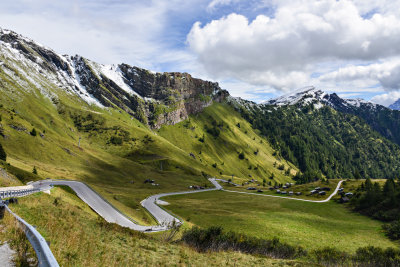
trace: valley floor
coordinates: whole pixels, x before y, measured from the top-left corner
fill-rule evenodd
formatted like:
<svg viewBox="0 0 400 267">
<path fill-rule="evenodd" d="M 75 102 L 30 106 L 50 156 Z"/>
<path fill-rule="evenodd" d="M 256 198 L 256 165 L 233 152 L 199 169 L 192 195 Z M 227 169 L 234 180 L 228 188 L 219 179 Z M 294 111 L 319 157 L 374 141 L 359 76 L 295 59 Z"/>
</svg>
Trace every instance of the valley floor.
<svg viewBox="0 0 400 267">
<path fill-rule="evenodd" d="M 325 203 L 312 203 L 300 201 L 242 194 L 220 191 L 215 192 L 207 192 L 199 194 L 172 196 L 162 199 L 170 203 L 166 208 L 182 218 L 190 224 L 197 225 L 201 227 L 221 226 L 226 230 L 230 230 L 261 238 L 270 238 L 277 237 L 284 242 L 294 245 L 300 245 L 307 249 L 316 249 L 326 247 L 332 247 L 353 253 L 357 248 L 371 245 L 384 248 L 389 247 L 398 247 L 397 243 L 389 241 L 384 235 L 381 228 L 381 223 L 364 216 L 353 213 L 343 206 L 332 201 Z"/>
</svg>

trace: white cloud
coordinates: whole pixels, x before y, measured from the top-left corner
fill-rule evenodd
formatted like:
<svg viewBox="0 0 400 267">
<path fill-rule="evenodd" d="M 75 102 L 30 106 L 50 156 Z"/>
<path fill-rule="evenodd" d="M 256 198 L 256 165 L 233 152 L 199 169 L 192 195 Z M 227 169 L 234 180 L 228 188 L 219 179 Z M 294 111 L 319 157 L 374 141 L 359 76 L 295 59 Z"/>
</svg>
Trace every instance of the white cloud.
<svg viewBox="0 0 400 267">
<path fill-rule="evenodd" d="M 400 59 L 394 58 L 381 63 L 376 63 L 368 65 L 352 65 L 340 68 L 338 70 L 324 74 L 319 79 L 324 82 L 329 82 L 344 83 L 359 82 L 364 83 L 365 87 L 369 86 L 373 86 L 379 83 L 383 88 L 389 91 L 392 90 L 400 90 Z"/>
<path fill-rule="evenodd" d="M 253 21 L 249 21 L 245 16 L 237 14 L 231 14 L 218 20 L 214 20 L 205 25 L 196 22 L 186 38 L 190 48 L 197 54 L 199 61 L 213 78 L 233 78 L 257 85 L 268 85 L 283 91 L 304 85 L 307 81 L 311 82 L 310 74 L 317 71 L 316 66 L 322 62 L 337 62 L 342 65 L 353 61 L 368 63 L 385 60 L 400 55 L 400 20 L 394 13 L 376 13 L 363 17 L 370 9 L 358 3 L 347 0 L 325 0 L 321 1 L 275 1 L 276 11 L 273 17 L 262 15 L 257 16 Z M 389 81 L 385 72 L 373 74 L 370 81 L 377 80 L 389 89 L 394 89 L 397 85 L 396 79 Z M 384 5 L 371 5 L 378 10 Z"/>
<path fill-rule="evenodd" d="M 211 11 L 215 9 L 216 7 L 230 4 L 239 0 L 213 0 L 208 4 L 207 9 L 207 10 Z"/>
<path fill-rule="evenodd" d="M 371 101 L 385 106 L 389 106 L 390 105 L 397 101 L 399 98 L 400 100 L 400 91 L 393 91 L 388 93 L 387 93 L 375 96 L 376 97 L 371 98 Z"/>
</svg>

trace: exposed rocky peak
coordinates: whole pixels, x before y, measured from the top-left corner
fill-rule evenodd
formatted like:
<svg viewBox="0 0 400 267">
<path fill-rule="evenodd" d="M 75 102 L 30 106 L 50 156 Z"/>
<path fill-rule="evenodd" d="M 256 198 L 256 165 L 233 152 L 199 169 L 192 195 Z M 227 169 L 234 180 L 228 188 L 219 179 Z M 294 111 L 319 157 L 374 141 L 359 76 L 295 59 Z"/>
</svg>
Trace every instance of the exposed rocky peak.
<svg viewBox="0 0 400 267">
<path fill-rule="evenodd" d="M 290 105 L 305 105 L 314 104 L 318 107 L 322 107 L 322 105 L 325 105 L 341 111 L 349 111 L 354 109 L 361 108 L 375 109 L 378 105 L 368 101 L 361 99 L 347 99 L 339 97 L 336 93 L 330 94 L 314 87 L 310 86 L 311 87 L 305 87 L 277 98 L 262 102 L 262 104 L 271 105 L 283 106 Z"/>
<path fill-rule="evenodd" d="M 194 78 L 188 73 L 171 72 L 159 73 L 153 73 L 147 70 L 136 67 L 133 67 L 126 64 L 120 64 L 118 67 L 121 72 L 126 83 L 142 97 L 155 99 L 156 100 L 164 100 L 168 98 L 172 95 L 177 97 L 179 96 L 185 99 L 189 98 L 197 94 L 201 94 L 205 96 L 209 96 L 214 94 L 220 90 L 218 83 L 202 80 Z"/>
<path fill-rule="evenodd" d="M 24 65 L 24 69 L 29 66 L 32 72 L 24 74 L 34 76 L 39 80 L 48 82 L 77 95 L 89 104 L 95 104 L 101 107 L 117 107 L 155 128 L 159 128 L 163 124 L 174 124 L 185 119 L 191 114 L 199 112 L 214 101 L 223 101 L 229 95 L 227 91 L 221 89 L 217 83 L 202 80 L 194 78 L 189 74 L 176 72 L 154 73 L 147 70 L 125 64 L 115 65 L 105 65 L 94 62 L 79 56 L 62 56 L 52 50 L 14 32 L 7 30 L 0 29 L 0 45 L 4 44 L 6 49 L 1 50 L 5 57 L 14 61 L 8 65 L 15 68 L 16 73 L 22 69 L 20 65 Z"/>
<path fill-rule="evenodd" d="M 399 99 L 388 107 L 391 109 L 396 110 L 400 110 L 400 99 Z"/>
</svg>

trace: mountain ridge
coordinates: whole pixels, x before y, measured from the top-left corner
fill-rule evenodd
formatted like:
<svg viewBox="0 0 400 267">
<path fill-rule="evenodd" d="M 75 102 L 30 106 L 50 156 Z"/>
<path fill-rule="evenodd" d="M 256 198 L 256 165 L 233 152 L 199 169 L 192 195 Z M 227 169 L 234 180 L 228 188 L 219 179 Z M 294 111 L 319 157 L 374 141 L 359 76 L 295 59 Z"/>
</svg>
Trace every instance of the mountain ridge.
<svg viewBox="0 0 400 267">
<path fill-rule="evenodd" d="M 4 69 L 10 74 L 19 72 L 28 77 L 37 76 L 33 79 L 38 85 L 43 76 L 56 86 L 78 96 L 88 104 L 93 104 L 100 107 L 116 107 L 127 112 L 136 118 L 154 128 L 159 128 L 164 124 L 175 124 L 185 119 L 191 114 L 197 113 L 215 101 L 219 102 L 229 95 L 227 91 L 221 89 L 217 83 L 194 78 L 188 73 L 169 72 L 161 73 L 153 73 L 147 70 L 125 64 L 111 65 L 105 65 L 94 62 L 78 55 L 72 56 L 58 54 L 51 49 L 39 44 L 32 40 L 9 30 L 0 29 L 0 43 L 2 51 L 6 59 L 0 65 Z M 23 68 L 29 68 L 29 75 Z M 17 62 L 24 64 L 21 68 Z M 49 94 L 55 96 L 50 92 L 43 92 Z"/>
</svg>

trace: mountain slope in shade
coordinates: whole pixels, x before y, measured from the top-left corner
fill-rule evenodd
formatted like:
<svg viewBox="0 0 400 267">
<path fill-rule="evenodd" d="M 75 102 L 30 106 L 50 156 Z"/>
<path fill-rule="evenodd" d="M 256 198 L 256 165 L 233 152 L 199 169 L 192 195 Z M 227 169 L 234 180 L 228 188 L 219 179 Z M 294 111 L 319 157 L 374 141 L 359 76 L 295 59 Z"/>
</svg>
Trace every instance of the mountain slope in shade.
<svg viewBox="0 0 400 267">
<path fill-rule="evenodd" d="M 400 110 L 400 99 L 397 100 L 397 101 L 389 106 L 390 109 L 396 110 Z"/>
<path fill-rule="evenodd" d="M 60 55 L 52 50 L 14 32 L 0 29 L 0 68 L 28 91 L 31 86 L 39 89 L 41 93 L 50 97 L 57 98 L 57 94 L 51 88 L 61 89 L 70 94 L 75 94 L 88 104 L 93 104 L 100 107 L 116 107 L 130 114 L 139 120 L 155 128 L 159 128 L 162 124 L 174 124 L 185 119 L 191 114 L 199 112 L 214 101 L 221 101 L 229 94 L 222 90 L 217 83 L 197 79 L 186 73 L 153 73 L 147 70 L 125 64 L 113 65 L 102 65 L 77 55 L 75 56 Z M 26 85 L 18 76 L 28 77 L 31 85 Z"/>
</svg>

